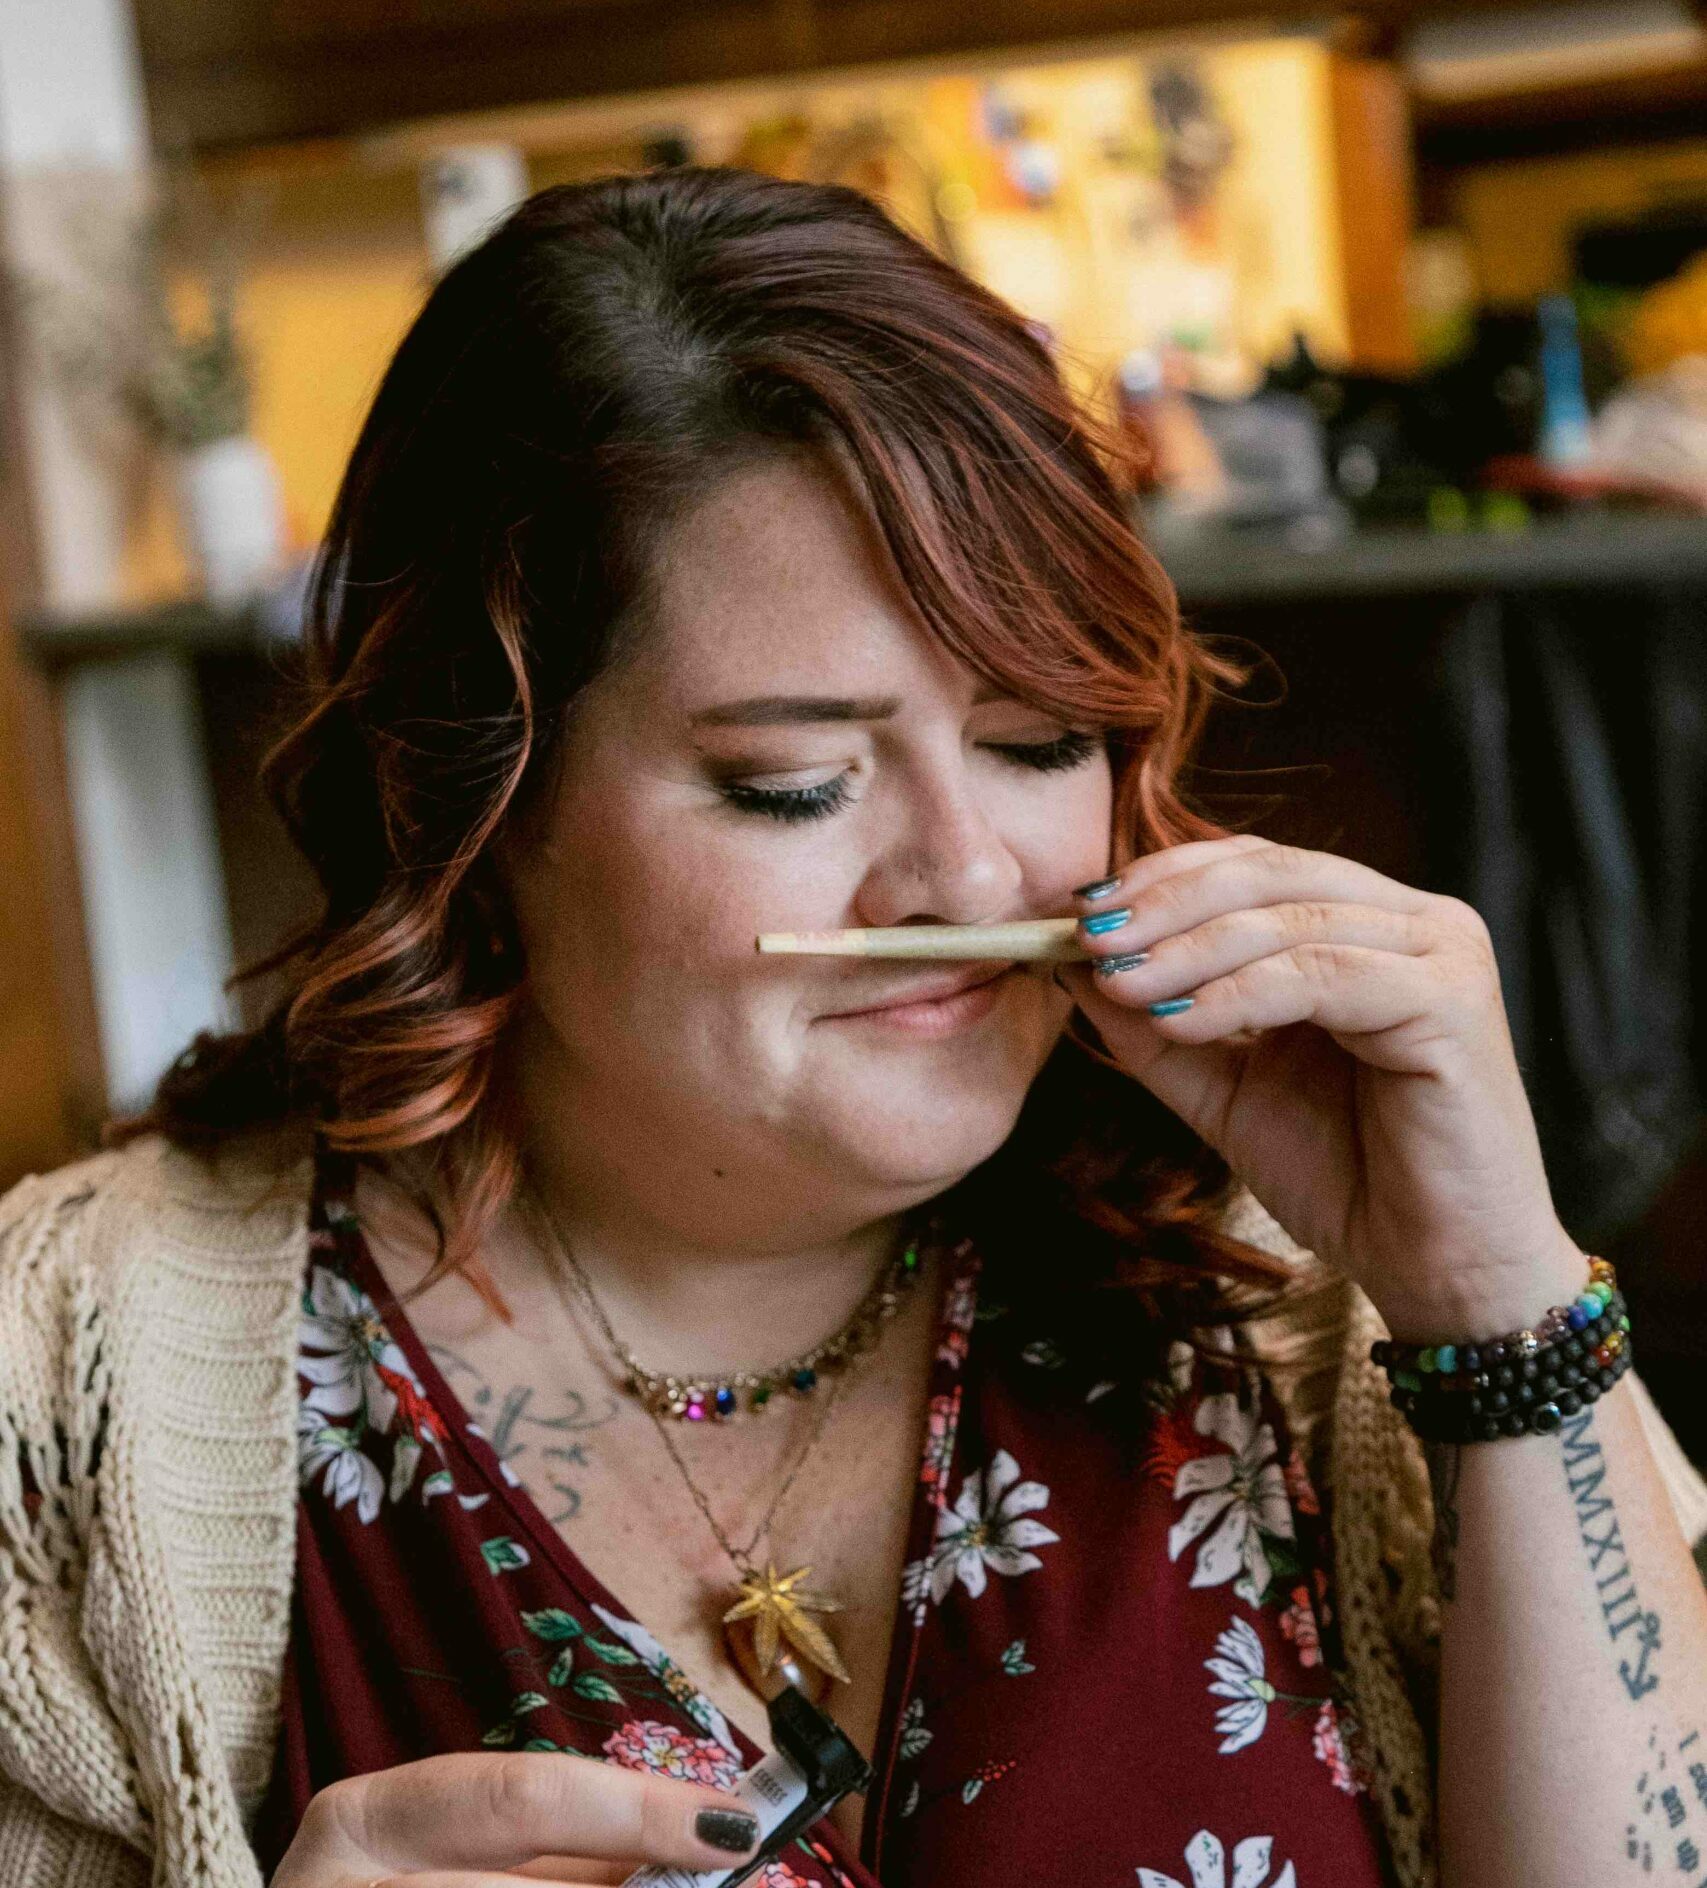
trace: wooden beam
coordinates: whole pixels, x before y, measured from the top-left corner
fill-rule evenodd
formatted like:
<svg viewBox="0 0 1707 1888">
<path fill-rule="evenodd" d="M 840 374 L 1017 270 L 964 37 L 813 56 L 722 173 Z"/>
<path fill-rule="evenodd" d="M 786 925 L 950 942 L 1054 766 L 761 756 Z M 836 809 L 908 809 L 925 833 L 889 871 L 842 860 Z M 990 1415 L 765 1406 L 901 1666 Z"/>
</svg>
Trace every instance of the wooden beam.
<svg viewBox="0 0 1707 1888">
<path fill-rule="evenodd" d="M 30 514 L 21 465 L 16 333 L 8 300 L 0 294 L 0 886 L 0 1109 L 0 1189 L 26 1172 L 47 1170 L 92 1144 L 105 1111 L 105 1089 L 56 699 L 49 681 L 24 653 L 16 630 L 22 606 L 34 599 L 35 569 Z"/>
<path fill-rule="evenodd" d="M 135 0 L 156 141 L 165 149 L 202 152 L 362 134 L 416 120 L 687 86 L 843 70 L 901 61 L 1025 52 L 1114 37 L 1248 23 L 1255 32 L 1324 19 L 1312 0 L 1050 0 L 987 0 L 973 8 L 958 0 L 466 0 L 454 9 L 359 0 L 335 7 L 322 0 L 250 0 L 212 8 L 186 0 Z M 1367 0 L 1358 11 L 1385 33 L 1424 14 L 1485 11 L 1495 0 Z"/>
<path fill-rule="evenodd" d="M 1407 288 L 1407 259 L 1416 216 L 1410 116 L 1404 82 L 1398 66 L 1388 59 L 1334 54 L 1330 66 L 1330 99 L 1336 195 L 1351 367 L 1372 373 L 1407 374 L 1416 368 L 1416 351 Z"/>
<path fill-rule="evenodd" d="M 1611 144 L 1632 145 L 1701 137 L 1707 121 L 1707 56 L 1655 70 L 1613 75 L 1596 80 L 1521 89 L 1451 100 L 1417 99 L 1414 109 L 1419 162 L 1432 168 L 1453 169 L 1475 164 L 1588 150 Z"/>
</svg>

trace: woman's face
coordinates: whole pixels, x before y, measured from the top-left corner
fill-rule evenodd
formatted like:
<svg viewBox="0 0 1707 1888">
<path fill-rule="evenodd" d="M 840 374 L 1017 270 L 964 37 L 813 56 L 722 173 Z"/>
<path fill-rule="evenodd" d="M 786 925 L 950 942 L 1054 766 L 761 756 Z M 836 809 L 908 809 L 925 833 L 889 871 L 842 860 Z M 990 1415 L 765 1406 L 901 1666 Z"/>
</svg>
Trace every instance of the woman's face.
<svg viewBox="0 0 1707 1888">
<path fill-rule="evenodd" d="M 1109 858 L 1111 779 L 1102 744 L 991 690 L 932 641 L 900 588 L 876 532 L 844 495 L 834 463 L 784 452 L 736 472 L 684 516 L 666 541 L 656 612 L 641 648 L 582 695 L 564 746 L 560 781 L 540 838 L 512 855 L 511 877 L 529 968 L 531 1007 L 518 1038 L 531 1133 L 547 1136 L 565 1177 L 616 1202 L 629 1190 L 681 1232 L 692 1225 L 848 1224 L 931 1197 L 999 1147 L 1066 1020 L 1070 1005 L 1042 968 L 757 954 L 755 933 L 928 922 L 974 923 L 1062 913 L 1070 887 L 1104 873 Z M 906 999 L 996 973 L 993 983 L 950 1002 Z"/>
</svg>

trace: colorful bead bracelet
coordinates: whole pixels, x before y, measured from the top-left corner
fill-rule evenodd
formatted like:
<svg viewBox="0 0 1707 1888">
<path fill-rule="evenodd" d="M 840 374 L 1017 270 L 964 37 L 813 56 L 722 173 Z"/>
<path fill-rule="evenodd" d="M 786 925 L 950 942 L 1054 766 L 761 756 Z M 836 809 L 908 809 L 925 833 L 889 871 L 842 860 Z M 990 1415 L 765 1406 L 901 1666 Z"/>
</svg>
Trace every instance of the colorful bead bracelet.
<svg viewBox="0 0 1707 1888">
<path fill-rule="evenodd" d="M 1610 1262 L 1598 1257 L 1591 1260 L 1589 1285 L 1572 1304 L 1552 1307 L 1535 1326 L 1491 1340 L 1419 1346 L 1384 1339 L 1371 1347 L 1371 1358 L 1389 1375 L 1392 1402 L 1426 1440 L 1461 1442 L 1557 1432 L 1563 1422 L 1610 1389 L 1631 1365 L 1628 1312 Z"/>
</svg>

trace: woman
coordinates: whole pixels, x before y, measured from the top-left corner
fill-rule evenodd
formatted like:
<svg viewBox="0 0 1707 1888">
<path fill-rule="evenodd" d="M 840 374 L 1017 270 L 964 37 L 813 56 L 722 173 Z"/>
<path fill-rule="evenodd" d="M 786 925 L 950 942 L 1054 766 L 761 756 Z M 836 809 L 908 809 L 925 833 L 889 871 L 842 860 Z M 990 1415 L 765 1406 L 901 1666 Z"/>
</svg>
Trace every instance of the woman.
<svg viewBox="0 0 1707 1888">
<path fill-rule="evenodd" d="M 766 1886 L 1105 1880 L 1286 1885 L 1596 1883 L 1707 1847 L 1707 1605 L 1689 1559 L 1707 1499 L 1634 1379 L 1605 1293 L 1542 1349 L 1562 1373 L 1548 1435 L 1441 1345 L 1508 1334 L 1582 1298 L 1591 1272 L 1552 1209 L 1485 934 L 1471 911 L 1341 859 L 1220 832 L 1185 807 L 1177 780 L 1209 690 L 1238 673 L 1188 637 L 1126 517 L 1101 439 L 1022 322 L 847 191 L 686 169 L 541 192 L 438 284 L 386 374 L 343 481 L 311 608 L 312 703 L 269 765 L 278 800 L 325 887 L 325 914 L 275 964 L 284 992 L 258 1031 L 196 1044 L 118 1147 L 6 1201 L 0 1882 L 385 1882 L 618 1881 L 646 1861 L 729 1871 L 755 1838 L 726 1791 L 766 1744 L 765 1697 L 785 1678 L 817 1692 L 874 1767 L 875 1781 L 763 1869 Z M 1071 911 L 1091 959 L 1060 968 L 758 955 L 764 931 L 991 921 Z M 1415 1423 L 1474 1393 L 1500 1439 L 1442 1443 L 1435 1567 L 1421 1455 L 1368 1351 L 1382 1324 L 1404 1345 L 1396 1396 Z"/>
</svg>

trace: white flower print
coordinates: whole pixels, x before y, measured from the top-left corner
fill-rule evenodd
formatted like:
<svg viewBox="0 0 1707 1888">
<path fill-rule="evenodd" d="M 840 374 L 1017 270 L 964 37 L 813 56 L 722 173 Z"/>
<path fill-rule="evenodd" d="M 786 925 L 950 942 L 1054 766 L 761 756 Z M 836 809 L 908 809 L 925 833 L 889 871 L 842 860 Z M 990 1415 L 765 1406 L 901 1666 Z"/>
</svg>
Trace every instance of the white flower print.
<svg viewBox="0 0 1707 1888">
<path fill-rule="evenodd" d="M 1173 1487 L 1174 1498 L 1195 1497 L 1168 1533 L 1169 1561 L 1176 1561 L 1187 1546 L 1217 1523 L 1200 1544 L 1190 1584 L 1194 1587 L 1221 1584 L 1237 1575 L 1233 1591 L 1253 1607 L 1261 1604 L 1273 1576 L 1261 1534 L 1293 1540 L 1294 1526 L 1272 1427 L 1229 1392 L 1203 1396 L 1193 1417 L 1196 1430 L 1221 1442 L 1229 1453 L 1193 1457 L 1178 1468 Z"/>
<path fill-rule="evenodd" d="M 1183 1855 L 1190 1878 L 1189 1888 L 1297 1888 L 1293 1865 L 1289 1861 L 1271 1881 L 1268 1872 L 1272 1855 L 1273 1838 L 1252 1836 L 1237 1843 L 1232 1854 L 1233 1870 L 1230 1882 L 1226 1872 L 1226 1858 L 1222 1843 L 1207 1830 L 1200 1830 L 1187 1845 Z M 1187 1888 L 1172 1875 L 1141 1867 L 1136 1871 L 1141 1888 Z"/>
<path fill-rule="evenodd" d="M 905 1707 L 900 1723 L 899 1760 L 906 1761 L 918 1757 L 933 1739 L 934 1733 L 923 1724 L 924 1701 L 922 1697 L 913 1697 Z"/>
<path fill-rule="evenodd" d="M 988 1567 L 1003 1575 L 1014 1576 L 1038 1569 L 1044 1563 L 1028 1549 L 1058 1541 L 1060 1537 L 1043 1523 L 1026 1517 L 1047 1505 L 1050 1491 L 1040 1483 L 1020 1479 L 1019 1465 L 1007 1450 L 998 1450 L 983 1473 L 974 1470 L 967 1478 L 953 1507 L 937 1514 L 935 1543 L 927 1555 L 907 1567 L 902 1585 L 908 1601 L 922 1605 L 925 1595 L 941 1605 L 958 1578 L 974 1599 L 984 1592 Z"/>
<path fill-rule="evenodd" d="M 686 1676 L 651 1633 L 640 1624 L 594 1603 L 591 1609 L 614 1637 L 632 1650 L 701 1729 L 735 1755 L 740 1756 L 739 1748 L 723 1714 Z"/>
<path fill-rule="evenodd" d="M 1210 1694 L 1235 1701 L 1216 1710 L 1216 1729 L 1222 1736 L 1219 1754 L 1231 1754 L 1258 1740 L 1266 1727 L 1268 1708 L 1278 1695 L 1265 1676 L 1265 1657 L 1262 1643 L 1248 1623 L 1235 1617 L 1215 1641 L 1218 1656 L 1204 1662 L 1217 1680 L 1208 1687 Z"/>
<path fill-rule="evenodd" d="M 380 1368 L 408 1382 L 419 1394 L 423 1388 L 401 1348 L 390 1338 L 368 1296 L 331 1266 L 313 1265 L 308 1293 L 309 1309 L 304 1311 L 299 1328 L 299 1369 L 314 1387 L 304 1395 L 305 1404 L 332 1418 L 350 1417 L 363 1409 L 367 1426 L 382 1434 L 389 1432 L 398 1401 L 383 1379 Z"/>
<path fill-rule="evenodd" d="M 378 1466 L 362 1449 L 355 1431 L 329 1422 L 323 1414 L 304 1403 L 298 1406 L 297 1425 L 300 1476 L 306 1483 L 324 1467 L 323 1491 L 339 1509 L 354 1500 L 362 1523 L 371 1523 L 379 1511 L 385 1490 Z"/>
</svg>

